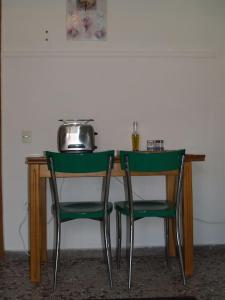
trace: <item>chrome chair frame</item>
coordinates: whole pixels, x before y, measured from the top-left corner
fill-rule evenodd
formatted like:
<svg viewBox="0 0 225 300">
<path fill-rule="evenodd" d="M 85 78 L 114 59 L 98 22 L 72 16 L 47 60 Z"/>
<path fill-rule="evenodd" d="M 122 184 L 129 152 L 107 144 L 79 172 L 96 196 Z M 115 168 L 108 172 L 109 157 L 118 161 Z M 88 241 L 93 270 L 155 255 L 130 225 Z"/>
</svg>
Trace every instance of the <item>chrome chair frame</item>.
<svg viewBox="0 0 225 300">
<path fill-rule="evenodd" d="M 49 162 L 51 178 L 50 176 L 49 180 L 50 186 L 53 203 L 53 211 L 55 223 L 55 243 L 54 274 L 53 287 L 53 291 L 55 291 L 56 287 L 58 267 L 60 258 L 61 238 L 61 225 L 62 221 L 60 219 L 59 192 L 58 194 L 57 180 L 55 172 L 53 166 L 53 162 L 52 157 L 48 158 Z M 101 221 L 103 225 L 103 235 L 105 250 L 105 254 L 107 263 L 109 278 L 110 287 L 112 287 L 112 258 L 111 249 L 110 226 L 110 216 L 107 212 L 107 208 L 109 192 L 109 188 L 111 176 L 112 164 L 112 157 L 110 157 L 109 162 L 108 169 L 105 176 L 101 179 L 103 180 L 102 187 L 101 199 L 104 204 L 104 217 Z"/>
<path fill-rule="evenodd" d="M 182 158 L 180 171 L 178 177 L 176 187 L 177 187 L 175 195 L 176 209 L 176 214 L 175 218 L 164 218 L 165 252 L 167 263 L 168 265 L 168 232 L 169 228 L 168 223 L 169 219 L 175 220 L 176 242 L 178 252 L 180 267 L 181 274 L 182 276 L 183 284 L 186 285 L 186 281 L 184 269 L 182 249 L 181 240 L 181 220 L 182 208 L 181 204 L 182 196 L 182 185 L 183 179 L 184 163 L 185 155 L 183 155 Z M 132 263 L 133 259 L 134 239 L 134 222 L 139 219 L 134 219 L 133 212 L 133 196 L 131 178 L 131 174 L 129 168 L 129 164 L 128 155 L 125 158 L 125 170 L 124 183 L 125 199 L 129 204 L 129 214 L 128 218 L 129 230 L 129 263 L 128 286 L 129 290 L 131 289 L 132 277 Z M 118 210 L 116 210 L 117 237 L 117 268 L 120 269 L 121 253 L 121 242 L 122 238 L 121 225 L 121 212 Z"/>
</svg>

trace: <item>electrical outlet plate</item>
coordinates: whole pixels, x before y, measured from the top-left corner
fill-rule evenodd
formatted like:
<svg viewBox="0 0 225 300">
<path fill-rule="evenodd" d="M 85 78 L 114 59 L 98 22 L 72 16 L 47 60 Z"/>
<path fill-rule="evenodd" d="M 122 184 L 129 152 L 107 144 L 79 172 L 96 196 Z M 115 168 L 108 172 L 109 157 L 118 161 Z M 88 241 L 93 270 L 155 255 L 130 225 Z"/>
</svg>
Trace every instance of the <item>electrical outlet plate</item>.
<svg viewBox="0 0 225 300">
<path fill-rule="evenodd" d="M 22 143 L 31 143 L 32 141 L 32 132 L 29 130 L 22 130 Z"/>
</svg>

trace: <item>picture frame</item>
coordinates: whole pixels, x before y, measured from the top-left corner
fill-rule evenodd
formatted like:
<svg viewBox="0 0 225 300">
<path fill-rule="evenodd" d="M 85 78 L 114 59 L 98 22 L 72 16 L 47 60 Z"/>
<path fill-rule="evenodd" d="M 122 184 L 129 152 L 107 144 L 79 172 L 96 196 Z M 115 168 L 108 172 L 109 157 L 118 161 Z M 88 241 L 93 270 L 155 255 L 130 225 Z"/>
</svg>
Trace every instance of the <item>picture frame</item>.
<svg viewBox="0 0 225 300">
<path fill-rule="evenodd" d="M 106 22 L 106 12 L 107 0 L 67 0 L 66 5 L 66 32 L 67 40 L 75 40 L 79 41 L 86 40 L 102 41 L 106 40 L 107 33 Z"/>
</svg>

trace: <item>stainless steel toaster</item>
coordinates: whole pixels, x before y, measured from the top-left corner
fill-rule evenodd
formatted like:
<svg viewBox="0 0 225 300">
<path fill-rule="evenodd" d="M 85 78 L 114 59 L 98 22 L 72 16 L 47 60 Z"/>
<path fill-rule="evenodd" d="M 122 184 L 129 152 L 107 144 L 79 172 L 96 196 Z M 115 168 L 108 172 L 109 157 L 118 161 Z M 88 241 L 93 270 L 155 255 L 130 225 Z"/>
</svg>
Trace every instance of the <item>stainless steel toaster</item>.
<svg viewBox="0 0 225 300">
<path fill-rule="evenodd" d="M 64 123 L 59 127 L 58 132 L 58 150 L 61 152 L 80 152 L 78 153 L 86 152 L 90 152 L 94 151 L 97 147 L 95 145 L 95 135 L 97 134 L 94 130 L 93 126 L 90 125 L 89 122 L 94 121 L 93 119 L 68 120 L 67 120 L 58 120 Z"/>
</svg>

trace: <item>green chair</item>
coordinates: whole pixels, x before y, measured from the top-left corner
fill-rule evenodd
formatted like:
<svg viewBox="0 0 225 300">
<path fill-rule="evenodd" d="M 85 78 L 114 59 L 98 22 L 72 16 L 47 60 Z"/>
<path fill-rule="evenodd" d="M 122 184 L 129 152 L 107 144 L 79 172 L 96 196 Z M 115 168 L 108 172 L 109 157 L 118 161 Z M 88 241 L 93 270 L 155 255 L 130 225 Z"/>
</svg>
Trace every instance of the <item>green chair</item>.
<svg viewBox="0 0 225 300">
<path fill-rule="evenodd" d="M 110 222 L 110 215 L 113 209 L 112 203 L 108 202 L 110 180 L 114 159 L 114 151 L 108 151 L 91 153 L 56 153 L 47 151 L 46 154 L 48 164 L 48 168 L 50 171 L 50 184 L 53 202 L 52 207 L 55 223 L 55 232 L 56 236 L 55 243 L 54 281 L 53 286 L 53 290 L 55 290 L 56 286 L 58 264 L 60 253 L 61 229 L 61 223 L 62 223 L 77 219 L 89 219 L 102 222 L 103 226 L 105 251 L 107 261 L 110 285 L 112 287 L 111 260 Z M 96 176 L 99 176 L 103 177 L 102 184 L 102 190 L 101 199 L 98 201 L 83 201 L 61 202 L 59 198 L 59 192 L 56 175 L 56 171 L 58 176 L 62 173 L 83 173 L 88 175 L 88 173 L 96 173 Z"/>
<path fill-rule="evenodd" d="M 182 193 L 183 169 L 185 154 L 185 150 L 177 150 L 175 151 L 151 152 L 143 152 L 121 151 L 120 156 L 121 169 L 125 171 L 124 183 L 125 193 L 125 201 L 115 202 L 114 206 L 116 210 L 117 226 L 117 265 L 119 270 L 120 265 L 121 247 L 121 214 L 128 217 L 129 231 L 129 270 L 128 287 L 131 288 L 132 274 L 132 262 L 134 243 L 134 222 L 141 219 L 151 217 L 158 217 L 164 219 L 165 229 L 165 235 L 166 253 L 167 255 L 168 239 L 168 220 L 172 218 L 175 222 L 176 234 L 176 240 L 178 251 L 181 272 L 184 286 L 186 282 L 184 271 L 181 242 Z M 132 180 L 132 176 L 135 176 L 135 171 L 139 176 L 142 172 L 146 176 L 148 172 L 153 173 L 165 172 L 175 171 L 173 176 L 176 176 L 175 198 L 173 203 L 167 199 L 163 200 L 133 200 Z"/>
</svg>

